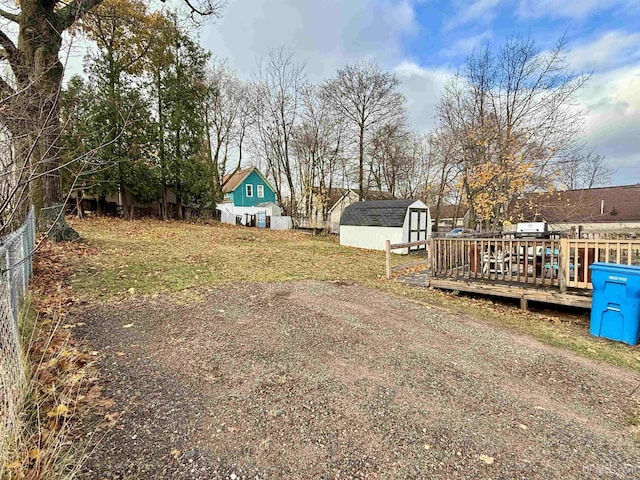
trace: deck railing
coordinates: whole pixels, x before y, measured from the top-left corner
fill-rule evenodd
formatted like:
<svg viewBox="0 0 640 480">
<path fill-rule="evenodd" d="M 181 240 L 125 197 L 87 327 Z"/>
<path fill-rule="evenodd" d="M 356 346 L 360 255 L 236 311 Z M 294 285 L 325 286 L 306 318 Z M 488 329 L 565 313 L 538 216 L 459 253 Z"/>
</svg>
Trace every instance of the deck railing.
<svg viewBox="0 0 640 480">
<path fill-rule="evenodd" d="M 595 262 L 619 263 L 629 265 L 640 265 L 640 240 L 596 240 L 498 239 L 476 238 L 432 238 L 430 244 L 431 276 L 436 277 L 471 281 L 484 280 L 555 287 L 565 292 L 568 287 L 587 289 L 592 288 L 589 266 Z"/>
<path fill-rule="evenodd" d="M 587 289 L 592 289 L 591 278 L 591 272 L 588 267 L 595 262 L 613 263 L 627 265 L 640 265 L 640 240 L 598 240 L 569 239 L 563 240 L 562 257 L 565 272 L 569 267 L 578 269 L 578 274 L 571 277 L 567 282 L 568 287 Z"/>
</svg>

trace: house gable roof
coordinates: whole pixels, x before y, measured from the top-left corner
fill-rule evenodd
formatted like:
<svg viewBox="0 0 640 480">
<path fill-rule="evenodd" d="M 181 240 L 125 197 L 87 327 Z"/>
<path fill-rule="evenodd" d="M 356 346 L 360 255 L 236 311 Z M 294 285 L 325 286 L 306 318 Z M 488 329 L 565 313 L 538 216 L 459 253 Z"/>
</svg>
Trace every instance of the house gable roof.
<svg viewBox="0 0 640 480">
<path fill-rule="evenodd" d="M 256 167 L 251 167 L 243 169 L 238 170 L 234 173 L 224 175 L 223 180 L 224 184 L 222 188 L 223 193 L 228 193 L 234 191 Z"/>
<path fill-rule="evenodd" d="M 350 188 L 348 189 L 337 188 L 329 190 L 328 212 L 332 211 L 343 199 L 351 194 L 358 195 L 358 191 Z M 396 198 L 390 192 L 386 192 L 374 190 L 368 190 L 364 192 L 364 200 L 368 201 L 381 200 L 393 200 Z"/>
<path fill-rule="evenodd" d="M 595 223 L 640 221 L 640 184 L 633 185 L 537 193 L 527 194 L 514 201 L 510 208 L 510 216 L 512 221 L 525 221 L 542 220 L 551 223 L 570 223 L 574 222 Z"/>
<path fill-rule="evenodd" d="M 229 193 L 234 191 L 237 187 L 241 185 L 250 174 L 255 171 L 261 178 L 267 187 L 268 186 L 274 193 L 275 190 L 261 172 L 257 168 L 252 166 L 244 169 L 241 169 L 232 174 L 226 174 L 223 178 L 223 183 L 226 182 L 223 187 L 222 190 L 223 193 Z"/>
<path fill-rule="evenodd" d="M 357 202 L 350 205 L 344 210 L 339 225 L 364 226 L 395 227 L 403 227 L 407 209 L 418 201 L 409 199 L 411 200 L 387 200 L 367 201 Z"/>
</svg>

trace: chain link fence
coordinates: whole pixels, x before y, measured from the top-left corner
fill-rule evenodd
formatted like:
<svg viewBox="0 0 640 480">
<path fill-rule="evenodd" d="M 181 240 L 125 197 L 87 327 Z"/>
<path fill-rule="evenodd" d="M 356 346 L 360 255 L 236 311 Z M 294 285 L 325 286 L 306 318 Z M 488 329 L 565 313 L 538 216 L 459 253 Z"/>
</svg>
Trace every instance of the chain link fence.
<svg viewBox="0 0 640 480">
<path fill-rule="evenodd" d="M 35 215 L 32 209 L 21 227 L 12 233 L 0 239 L 0 390 L 0 448 L 4 451 L 4 445 L 15 424 L 19 406 L 21 392 L 26 378 L 22 355 L 18 325 L 19 305 L 27 289 L 28 283 L 32 273 L 32 253 L 34 249 L 35 233 Z"/>
</svg>

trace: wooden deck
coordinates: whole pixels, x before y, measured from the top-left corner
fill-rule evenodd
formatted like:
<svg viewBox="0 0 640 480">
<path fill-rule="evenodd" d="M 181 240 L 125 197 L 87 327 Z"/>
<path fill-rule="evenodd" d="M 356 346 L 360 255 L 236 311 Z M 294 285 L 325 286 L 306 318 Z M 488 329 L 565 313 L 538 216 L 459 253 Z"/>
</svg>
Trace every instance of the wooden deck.
<svg viewBox="0 0 640 480">
<path fill-rule="evenodd" d="M 529 301 L 558 305 L 570 306 L 590 309 L 592 300 L 591 295 L 580 291 L 572 292 L 561 292 L 542 286 L 522 286 L 510 284 L 503 284 L 486 281 L 470 281 L 435 279 L 429 279 L 429 286 L 441 289 L 452 290 L 498 297 L 520 299 L 520 304 L 522 309 L 527 310 Z"/>
<path fill-rule="evenodd" d="M 432 278 L 430 270 L 419 271 L 405 275 L 394 275 L 397 281 L 420 287 L 429 287 L 446 290 L 477 294 L 496 297 L 519 299 L 521 308 L 527 310 L 529 301 L 549 304 L 591 309 L 591 298 L 590 291 L 576 289 L 562 293 L 556 290 L 540 285 L 529 285 L 525 286 L 486 280 L 474 280 Z"/>
<path fill-rule="evenodd" d="M 418 275 L 413 274 L 401 280 L 408 283 L 436 288 L 500 297 L 520 299 L 521 308 L 526 309 L 529 301 L 591 309 L 592 291 L 590 264 L 600 262 L 633 265 L 640 265 L 640 240 L 554 240 L 524 239 L 520 240 L 473 238 L 444 238 L 407 244 L 387 245 L 387 278 L 391 278 L 391 265 L 390 256 L 393 249 L 421 243 L 428 245 L 429 270 Z"/>
</svg>

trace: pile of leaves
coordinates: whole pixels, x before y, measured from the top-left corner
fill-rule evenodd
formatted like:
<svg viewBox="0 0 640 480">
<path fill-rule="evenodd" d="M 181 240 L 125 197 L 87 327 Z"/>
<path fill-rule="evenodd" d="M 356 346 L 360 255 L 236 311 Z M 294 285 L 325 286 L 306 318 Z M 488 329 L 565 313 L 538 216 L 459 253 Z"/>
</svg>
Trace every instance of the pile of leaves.
<svg viewBox="0 0 640 480">
<path fill-rule="evenodd" d="M 73 329 L 80 324 L 67 323 L 67 315 L 76 302 L 67 283 L 70 274 L 68 259 L 74 256 L 94 255 L 97 250 L 80 243 L 52 243 L 42 239 L 34 259 L 34 276 L 30 288 L 30 294 L 22 309 L 21 335 L 26 356 L 27 384 L 18 433 L 9 446 L 8 458 L 0 469 L 2 479 L 41 479 L 72 478 L 90 447 L 85 435 L 86 418 L 99 419 L 102 423 L 111 424 L 117 415 L 108 412 L 115 402 L 102 397 L 94 363 L 98 353 L 90 351 L 73 336 Z"/>
</svg>

